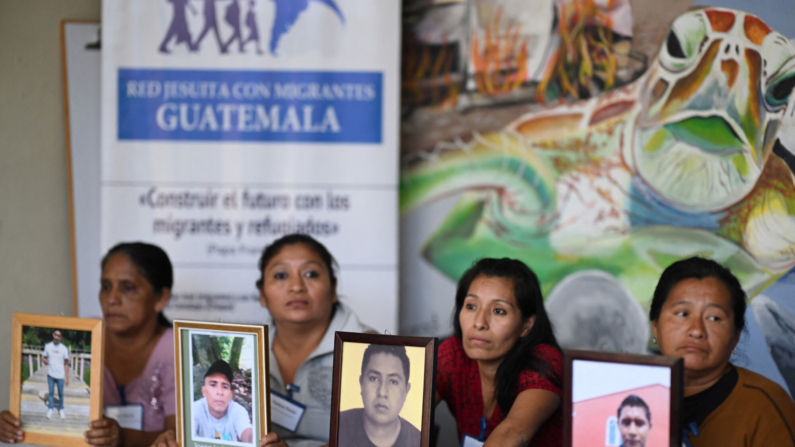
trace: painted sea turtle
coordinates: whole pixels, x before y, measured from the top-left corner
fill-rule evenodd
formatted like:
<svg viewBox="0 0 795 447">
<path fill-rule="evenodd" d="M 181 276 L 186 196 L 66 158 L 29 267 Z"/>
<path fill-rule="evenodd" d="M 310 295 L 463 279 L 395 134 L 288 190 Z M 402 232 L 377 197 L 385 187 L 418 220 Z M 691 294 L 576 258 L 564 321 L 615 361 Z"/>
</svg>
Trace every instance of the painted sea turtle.
<svg viewBox="0 0 795 447">
<path fill-rule="evenodd" d="M 441 141 L 432 152 L 416 152 L 405 157 L 401 180 L 401 211 L 407 212 L 446 195 L 461 194 L 460 200 L 424 246 L 423 256 L 450 278 L 458 278 L 474 259 L 485 256 L 508 256 L 524 260 L 539 274 L 545 293 L 574 272 L 596 269 L 609 273 L 629 289 L 642 305 L 647 305 L 660 272 L 673 261 L 698 254 L 720 261 L 736 273 L 751 296 L 795 266 L 795 180 L 792 168 L 772 151 L 784 124 L 795 119 L 795 45 L 751 14 L 717 7 L 686 12 L 675 21 L 661 50 L 644 75 L 631 84 L 588 100 L 524 114 L 499 131 L 473 135 L 469 140 Z"/>
</svg>

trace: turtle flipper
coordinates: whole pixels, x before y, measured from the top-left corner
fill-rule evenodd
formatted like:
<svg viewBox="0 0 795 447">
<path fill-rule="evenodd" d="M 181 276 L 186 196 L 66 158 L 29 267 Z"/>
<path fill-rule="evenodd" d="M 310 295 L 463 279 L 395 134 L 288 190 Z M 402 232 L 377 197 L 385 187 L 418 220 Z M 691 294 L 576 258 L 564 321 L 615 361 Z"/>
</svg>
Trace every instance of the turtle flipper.
<svg viewBox="0 0 795 447">
<path fill-rule="evenodd" d="M 451 149 L 445 149 L 423 156 L 424 161 L 414 164 L 403 170 L 401 181 L 400 210 L 405 212 L 445 196 L 466 191 L 480 193 L 483 198 L 484 216 L 488 216 L 503 225 L 507 231 L 536 232 L 542 229 L 548 229 L 554 220 L 556 205 L 555 178 L 548 166 L 533 149 L 526 146 L 520 137 L 502 132 L 484 135 L 476 135 L 471 142 Z"/>
</svg>

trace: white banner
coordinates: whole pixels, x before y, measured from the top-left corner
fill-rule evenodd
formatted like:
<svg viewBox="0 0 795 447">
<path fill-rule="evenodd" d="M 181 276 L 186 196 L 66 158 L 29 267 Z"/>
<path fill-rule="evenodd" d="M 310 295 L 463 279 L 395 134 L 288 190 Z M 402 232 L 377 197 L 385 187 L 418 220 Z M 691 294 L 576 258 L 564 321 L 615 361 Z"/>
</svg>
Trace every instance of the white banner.
<svg viewBox="0 0 795 447">
<path fill-rule="evenodd" d="M 310 234 L 325 244 L 340 263 L 338 294 L 367 323 L 381 331 L 397 332 L 397 214 L 400 0 L 365 2 L 354 0 L 143 0 L 124 2 L 104 0 L 103 5 L 102 98 L 102 205 L 101 238 L 103 252 L 120 241 L 144 240 L 165 248 L 175 266 L 174 296 L 166 312 L 169 317 L 259 323 L 267 313 L 260 306 L 254 282 L 258 278 L 257 261 L 265 244 L 292 231 Z"/>
</svg>

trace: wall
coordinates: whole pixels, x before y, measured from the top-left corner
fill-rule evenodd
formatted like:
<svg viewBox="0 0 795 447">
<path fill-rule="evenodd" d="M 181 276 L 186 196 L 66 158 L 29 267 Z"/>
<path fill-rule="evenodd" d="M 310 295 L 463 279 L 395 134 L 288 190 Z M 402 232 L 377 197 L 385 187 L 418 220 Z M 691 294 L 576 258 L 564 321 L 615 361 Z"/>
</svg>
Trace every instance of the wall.
<svg viewBox="0 0 795 447">
<path fill-rule="evenodd" d="M 22 312 L 72 315 L 72 295 L 70 237 L 61 62 L 60 22 L 64 19 L 100 20 L 100 0 L 27 0 L 23 2 L 0 1 L 0 136 L 0 284 L 0 358 L 7 360 L 10 356 L 11 312 Z M 6 408 L 9 401 L 8 388 L 10 369 L 4 366 L 0 371 L 0 408 Z"/>
</svg>

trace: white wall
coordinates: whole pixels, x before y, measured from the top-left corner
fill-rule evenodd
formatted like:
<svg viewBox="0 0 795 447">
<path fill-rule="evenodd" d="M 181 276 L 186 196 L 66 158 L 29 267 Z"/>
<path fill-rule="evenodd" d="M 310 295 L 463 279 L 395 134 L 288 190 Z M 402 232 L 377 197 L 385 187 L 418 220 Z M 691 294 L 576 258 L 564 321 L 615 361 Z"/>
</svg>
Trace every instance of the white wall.
<svg viewBox="0 0 795 447">
<path fill-rule="evenodd" d="M 64 19 L 100 20 L 100 0 L 0 0 L 0 358 L 6 366 L 10 357 L 11 313 L 19 312 L 72 315 L 71 257 L 60 40 L 60 22 Z M 9 400 L 10 365 L 0 368 L 0 408 L 7 408 Z"/>
</svg>

